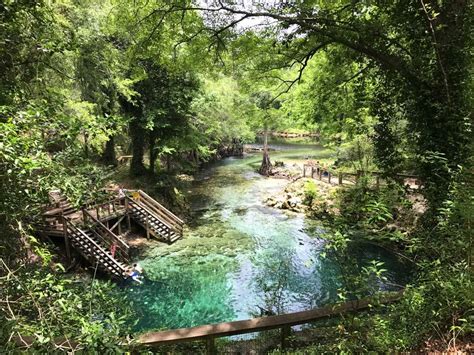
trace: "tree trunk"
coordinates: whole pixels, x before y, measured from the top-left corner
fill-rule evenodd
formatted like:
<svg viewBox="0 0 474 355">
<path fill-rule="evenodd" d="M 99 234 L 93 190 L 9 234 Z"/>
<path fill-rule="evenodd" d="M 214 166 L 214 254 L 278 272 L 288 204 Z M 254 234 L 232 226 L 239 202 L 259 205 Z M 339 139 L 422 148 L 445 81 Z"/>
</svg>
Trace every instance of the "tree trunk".
<svg viewBox="0 0 474 355">
<path fill-rule="evenodd" d="M 156 137 L 154 133 L 150 131 L 149 138 L 149 160 L 150 158 L 149 166 L 149 170 L 151 174 L 155 174 L 155 165 L 157 157 L 156 144 Z"/>
<path fill-rule="evenodd" d="M 130 174 L 137 176 L 143 175 L 147 172 L 143 162 L 143 159 L 145 147 L 145 130 L 141 127 L 140 122 L 136 119 L 132 119 L 130 122 L 130 132 L 132 143 L 132 154 L 133 154 L 130 166 Z"/>
<path fill-rule="evenodd" d="M 105 165 L 112 166 L 117 166 L 117 163 L 115 151 L 115 138 L 114 136 L 110 136 L 108 141 L 106 142 L 104 151 L 102 157 L 103 162 Z"/>
<path fill-rule="evenodd" d="M 267 127 L 265 127 L 264 132 L 264 138 L 263 157 L 262 162 L 260 167 L 258 171 L 261 175 L 268 176 L 270 175 L 272 169 L 272 165 L 269 157 L 268 150 L 268 132 Z"/>
<path fill-rule="evenodd" d="M 197 150 L 195 148 L 193 151 L 193 157 L 195 165 L 198 166 L 199 164 L 199 154 Z"/>
<path fill-rule="evenodd" d="M 86 132 L 84 132 L 84 153 L 86 158 L 89 158 L 89 152 L 88 143 L 89 145 L 88 138 L 88 133 Z"/>
<path fill-rule="evenodd" d="M 449 195 L 451 185 L 461 166 L 468 167 L 472 137 L 472 131 L 467 119 L 473 115 L 470 101 L 466 99 L 471 94 L 466 80 L 469 76 L 469 49 L 471 43 L 468 32 L 469 25 L 468 2 L 463 0 L 447 2 L 438 20 L 442 22 L 437 25 L 432 22 L 433 48 L 436 54 L 437 63 L 433 64 L 433 78 L 430 83 L 429 89 L 413 91 L 414 111 L 411 115 L 411 125 L 414 131 L 419 133 L 417 140 L 417 153 L 421 158 L 417 168 L 424 185 L 423 193 L 430 207 L 428 217 L 433 217 L 431 223 L 437 223 L 435 216 L 439 213 Z M 434 21 L 427 16 L 427 23 Z"/>
</svg>

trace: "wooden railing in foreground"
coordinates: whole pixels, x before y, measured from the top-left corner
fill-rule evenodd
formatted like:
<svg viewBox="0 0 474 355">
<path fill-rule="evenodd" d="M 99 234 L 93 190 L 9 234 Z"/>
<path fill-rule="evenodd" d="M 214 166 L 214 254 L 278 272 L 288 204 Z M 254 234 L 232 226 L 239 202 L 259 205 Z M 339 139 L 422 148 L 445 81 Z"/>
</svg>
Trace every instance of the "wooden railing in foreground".
<svg viewBox="0 0 474 355">
<path fill-rule="evenodd" d="M 265 331 L 275 329 L 281 329 L 281 337 L 282 349 L 286 344 L 286 339 L 290 334 L 292 326 L 306 324 L 320 319 L 339 316 L 344 313 L 365 310 L 372 306 L 379 304 L 388 304 L 400 300 L 403 294 L 403 290 L 398 292 L 382 296 L 378 299 L 371 298 L 330 305 L 312 310 L 280 315 L 256 318 L 247 320 L 229 322 L 214 324 L 156 332 L 152 332 L 141 335 L 138 339 L 138 343 L 143 346 L 155 346 L 190 342 L 200 340 L 206 341 L 207 353 L 215 353 L 215 348 L 214 339 L 221 337 Z"/>
<path fill-rule="evenodd" d="M 378 300 L 370 298 L 327 306 L 311 310 L 275 316 L 264 317 L 247 320 L 215 324 L 157 332 L 152 332 L 141 335 L 135 342 L 140 346 L 145 346 L 149 347 L 189 342 L 201 340 L 206 340 L 206 345 L 207 353 L 211 354 L 216 353 L 213 339 L 221 337 L 250 333 L 281 328 L 281 335 L 282 349 L 286 346 L 285 338 L 289 336 L 291 326 L 304 324 L 326 318 L 336 317 L 345 313 L 360 311 L 365 310 L 372 306 L 383 304 L 389 304 L 397 301 L 401 299 L 403 295 L 403 289 L 402 291 L 381 296 Z M 53 340 L 58 349 L 69 350 L 78 349 L 82 348 L 81 344 L 74 340 L 63 337 L 58 337 Z M 35 344 L 36 336 L 23 336 L 19 335 L 11 337 L 11 341 L 15 342 L 20 348 L 27 349 Z M 125 347 L 124 350 L 130 346 L 130 341 L 128 340 L 120 344 Z"/>
</svg>

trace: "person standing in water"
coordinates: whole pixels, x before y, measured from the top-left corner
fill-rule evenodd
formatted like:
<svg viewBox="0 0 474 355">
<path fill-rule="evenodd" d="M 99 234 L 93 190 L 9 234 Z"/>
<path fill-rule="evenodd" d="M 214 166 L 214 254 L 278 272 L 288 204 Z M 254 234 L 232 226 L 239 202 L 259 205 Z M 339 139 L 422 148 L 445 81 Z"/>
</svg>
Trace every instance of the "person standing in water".
<svg viewBox="0 0 474 355">
<path fill-rule="evenodd" d="M 136 262 L 133 266 L 129 275 L 132 279 L 133 280 L 141 284 L 142 283 L 141 276 L 141 275 L 143 271 L 142 267 L 138 264 Z"/>
</svg>

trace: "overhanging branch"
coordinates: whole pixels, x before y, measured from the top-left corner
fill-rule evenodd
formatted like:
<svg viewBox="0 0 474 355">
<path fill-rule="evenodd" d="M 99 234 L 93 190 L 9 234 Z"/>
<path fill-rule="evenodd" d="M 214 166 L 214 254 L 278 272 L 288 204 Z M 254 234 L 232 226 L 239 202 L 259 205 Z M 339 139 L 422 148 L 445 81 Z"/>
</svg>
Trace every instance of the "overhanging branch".
<svg viewBox="0 0 474 355">
<path fill-rule="evenodd" d="M 354 35 L 363 32 L 364 28 L 349 27 L 347 23 L 319 16 L 294 16 L 264 11 L 248 11 L 227 6 L 221 1 L 217 1 L 217 5 L 209 7 L 197 6 L 179 6 L 171 7 L 165 10 L 155 10 L 167 14 L 177 11 L 195 11 L 211 13 L 223 12 L 232 15 L 239 15 L 240 17 L 221 27 L 221 28 L 211 32 L 217 40 L 221 40 L 219 35 L 225 30 L 236 26 L 246 19 L 262 17 L 276 20 L 289 26 L 296 25 L 309 34 L 316 34 L 329 41 L 340 44 L 348 48 L 367 56 L 386 68 L 397 72 L 411 82 L 418 85 L 421 84 L 425 85 L 423 79 L 418 77 L 416 73 L 411 69 L 409 64 L 401 57 L 387 52 L 387 48 L 393 45 L 400 46 L 397 42 L 380 33 L 371 31 L 367 29 L 374 38 L 379 38 L 385 42 L 389 41 L 389 46 L 381 49 L 377 48 Z"/>
</svg>

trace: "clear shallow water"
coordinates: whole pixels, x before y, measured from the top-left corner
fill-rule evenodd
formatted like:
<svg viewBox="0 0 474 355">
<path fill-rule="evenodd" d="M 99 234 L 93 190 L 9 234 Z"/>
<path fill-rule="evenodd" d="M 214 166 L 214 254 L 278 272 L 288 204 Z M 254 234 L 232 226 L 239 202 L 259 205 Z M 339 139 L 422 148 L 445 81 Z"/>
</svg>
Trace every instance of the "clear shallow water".
<svg viewBox="0 0 474 355">
<path fill-rule="evenodd" d="M 308 309 L 337 301 L 337 289 L 339 285 L 340 268 L 334 260 L 320 257 L 325 242 L 320 236 L 325 232 L 318 221 L 310 220 L 299 214 L 275 209 L 264 205 L 266 197 L 279 191 L 287 184 L 286 180 L 264 178 L 254 172 L 261 159 L 260 154 L 242 158 L 229 158 L 213 165 L 199 173 L 188 192 L 188 198 L 192 205 L 193 221 L 187 228 L 183 239 L 170 246 L 157 247 L 141 262 L 146 272 L 147 279 L 143 285 L 129 286 L 128 291 L 140 318 L 135 330 L 142 330 L 187 327 L 210 323 L 246 319 L 261 315 L 265 312 L 283 313 Z M 381 284 L 380 288 L 388 288 L 390 283 L 404 283 L 407 269 L 392 255 L 375 247 L 365 246 L 354 249 L 354 256 L 361 267 L 373 259 L 384 261 L 389 283 Z M 309 155 L 323 158 L 330 154 L 319 147 L 293 146 L 280 152 L 273 152 L 273 157 L 288 162 Z"/>
</svg>

